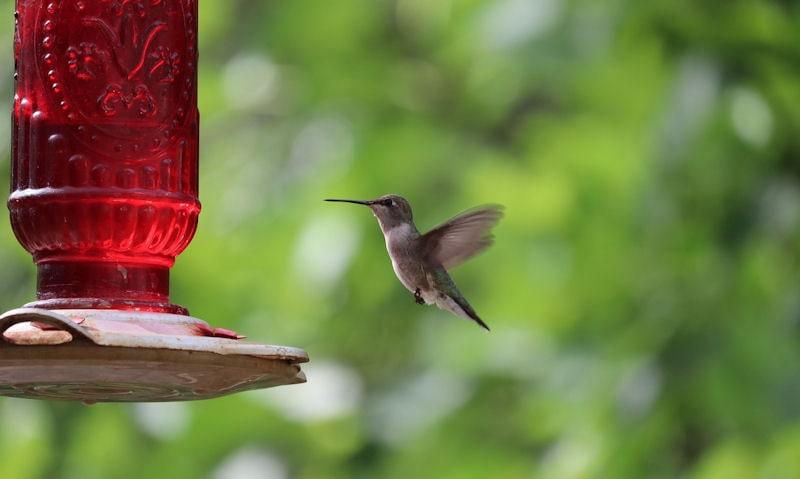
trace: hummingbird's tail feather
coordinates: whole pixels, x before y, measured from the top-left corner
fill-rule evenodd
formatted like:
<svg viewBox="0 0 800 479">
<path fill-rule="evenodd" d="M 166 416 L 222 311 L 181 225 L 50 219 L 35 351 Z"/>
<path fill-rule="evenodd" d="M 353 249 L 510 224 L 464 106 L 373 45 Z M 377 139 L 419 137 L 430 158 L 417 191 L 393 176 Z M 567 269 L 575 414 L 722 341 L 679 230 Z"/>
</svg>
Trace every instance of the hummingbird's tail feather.
<svg viewBox="0 0 800 479">
<path fill-rule="evenodd" d="M 480 326 L 487 331 L 491 331 L 487 324 L 483 321 L 476 315 L 469 317 Z"/>
<path fill-rule="evenodd" d="M 463 318 L 472 320 L 487 331 L 491 331 L 486 323 L 480 319 L 480 318 L 464 297 L 460 295 L 452 296 L 440 293 L 435 302 L 439 308 L 449 311 Z"/>
<path fill-rule="evenodd" d="M 469 315 L 469 319 L 473 320 L 476 323 L 487 331 L 490 331 L 490 329 L 486 323 L 480 319 L 473 309 L 470 306 L 469 311 L 464 311 Z"/>
</svg>

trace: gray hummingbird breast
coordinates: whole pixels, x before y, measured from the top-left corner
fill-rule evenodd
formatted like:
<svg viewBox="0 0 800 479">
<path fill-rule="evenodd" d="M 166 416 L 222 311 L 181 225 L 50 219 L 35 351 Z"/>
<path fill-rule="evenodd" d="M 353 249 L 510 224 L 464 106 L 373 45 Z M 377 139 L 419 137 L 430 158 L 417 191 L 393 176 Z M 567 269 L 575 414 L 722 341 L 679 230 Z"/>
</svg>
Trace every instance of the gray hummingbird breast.
<svg viewBox="0 0 800 479">
<path fill-rule="evenodd" d="M 429 288 L 425 270 L 415 241 L 418 234 L 413 226 L 407 223 L 403 223 L 385 231 L 385 240 L 387 251 L 391 259 L 394 272 L 401 282 L 409 291 L 413 292 L 418 288 L 422 290 Z"/>
</svg>

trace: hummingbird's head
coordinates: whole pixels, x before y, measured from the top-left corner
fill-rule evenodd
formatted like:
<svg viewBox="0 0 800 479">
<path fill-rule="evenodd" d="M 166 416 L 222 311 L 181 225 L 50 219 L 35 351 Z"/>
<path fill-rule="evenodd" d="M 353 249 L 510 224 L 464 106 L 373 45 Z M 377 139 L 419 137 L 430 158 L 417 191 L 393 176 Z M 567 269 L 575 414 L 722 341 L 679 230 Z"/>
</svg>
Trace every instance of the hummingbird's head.
<svg viewBox="0 0 800 479">
<path fill-rule="evenodd" d="M 412 222 L 412 211 L 408 201 L 398 195 L 388 194 L 373 200 L 356 200 L 334 199 L 328 199 L 325 201 L 344 202 L 366 205 L 372 210 L 374 215 L 378 220 L 382 230 L 385 233 L 396 226 Z"/>
</svg>

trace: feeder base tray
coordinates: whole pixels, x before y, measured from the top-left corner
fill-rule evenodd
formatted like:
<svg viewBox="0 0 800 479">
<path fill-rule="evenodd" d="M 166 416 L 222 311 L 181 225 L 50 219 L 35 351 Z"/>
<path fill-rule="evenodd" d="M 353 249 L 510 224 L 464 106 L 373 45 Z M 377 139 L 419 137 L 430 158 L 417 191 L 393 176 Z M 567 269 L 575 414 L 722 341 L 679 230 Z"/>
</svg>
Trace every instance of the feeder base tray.
<svg viewBox="0 0 800 479">
<path fill-rule="evenodd" d="M 306 351 L 296 348 L 256 344 L 229 337 L 215 337 L 206 323 L 196 318 L 181 315 L 115 310 L 51 310 L 19 308 L 0 315 L 0 395 L 40 399 L 75 400 L 86 402 L 141 402 L 207 399 L 243 391 L 306 382 L 298 363 L 308 362 Z"/>
</svg>

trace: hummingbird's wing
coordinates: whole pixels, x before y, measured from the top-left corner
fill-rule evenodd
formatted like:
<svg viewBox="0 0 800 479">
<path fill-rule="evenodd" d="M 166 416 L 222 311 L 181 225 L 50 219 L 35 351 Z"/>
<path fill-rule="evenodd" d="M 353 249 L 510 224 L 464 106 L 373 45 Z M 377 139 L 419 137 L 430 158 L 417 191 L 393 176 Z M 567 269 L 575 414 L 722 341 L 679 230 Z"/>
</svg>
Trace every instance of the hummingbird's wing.
<svg viewBox="0 0 800 479">
<path fill-rule="evenodd" d="M 493 243 L 493 237 L 489 231 L 503 215 L 502 206 L 498 205 L 486 205 L 469 210 L 456 216 L 426 233 L 419 238 L 424 257 L 430 264 L 443 265 L 447 270 L 458 265 L 485 249 Z"/>
</svg>

